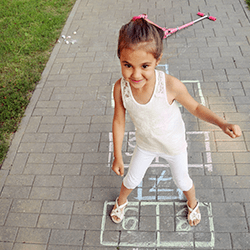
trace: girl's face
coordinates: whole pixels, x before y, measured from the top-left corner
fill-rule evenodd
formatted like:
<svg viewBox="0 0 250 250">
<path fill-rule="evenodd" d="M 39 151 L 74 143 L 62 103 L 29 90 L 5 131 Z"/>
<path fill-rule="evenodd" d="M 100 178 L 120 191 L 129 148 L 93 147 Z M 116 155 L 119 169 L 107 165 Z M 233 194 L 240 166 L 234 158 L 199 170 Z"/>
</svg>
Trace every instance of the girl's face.
<svg viewBox="0 0 250 250">
<path fill-rule="evenodd" d="M 132 49 L 128 48 L 128 49 L 124 48 L 121 52 L 120 55 L 120 59 L 122 74 L 126 81 L 127 81 L 132 85 L 130 86 L 136 89 L 140 89 L 142 88 L 147 84 L 154 84 L 155 82 L 155 68 L 158 64 L 159 63 L 161 58 L 160 57 L 157 61 L 153 55 L 141 47 L 137 48 L 139 49 Z"/>
</svg>

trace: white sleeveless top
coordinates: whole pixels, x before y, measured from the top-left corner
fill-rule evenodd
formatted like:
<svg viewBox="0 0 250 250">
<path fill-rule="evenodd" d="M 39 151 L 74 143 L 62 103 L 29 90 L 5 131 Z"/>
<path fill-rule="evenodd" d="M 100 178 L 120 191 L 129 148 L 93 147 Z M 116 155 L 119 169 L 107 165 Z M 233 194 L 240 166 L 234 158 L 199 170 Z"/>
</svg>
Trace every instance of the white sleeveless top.
<svg viewBox="0 0 250 250">
<path fill-rule="evenodd" d="M 152 96 L 149 102 L 145 104 L 140 104 L 134 99 L 129 82 L 122 77 L 121 81 L 121 85 L 123 104 L 125 108 L 128 112 L 136 128 L 136 142 L 139 147 L 147 151 L 163 153 L 170 155 L 176 155 L 185 151 L 187 146 L 185 135 L 185 127 L 179 107 L 175 101 L 170 105 L 167 99 L 166 85 L 165 78 L 165 73 L 161 71 L 155 70 L 156 80 L 154 91 Z"/>
</svg>

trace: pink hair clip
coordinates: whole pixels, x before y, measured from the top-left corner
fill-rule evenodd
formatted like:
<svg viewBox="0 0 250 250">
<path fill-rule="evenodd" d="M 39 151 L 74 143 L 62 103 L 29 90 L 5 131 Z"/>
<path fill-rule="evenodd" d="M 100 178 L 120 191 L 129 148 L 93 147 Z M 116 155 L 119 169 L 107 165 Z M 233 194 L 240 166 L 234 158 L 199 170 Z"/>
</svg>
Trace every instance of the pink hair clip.
<svg viewBox="0 0 250 250">
<path fill-rule="evenodd" d="M 141 18 L 145 19 L 145 20 L 159 28 L 163 30 L 165 35 L 164 36 L 165 39 L 167 37 L 166 30 L 168 29 L 159 26 L 148 19 L 147 20 L 147 15 L 146 14 L 142 14 L 138 16 L 135 16 L 131 19 L 134 21 Z"/>
<path fill-rule="evenodd" d="M 142 14 L 138 16 L 135 16 L 131 19 L 134 21 L 141 18 L 146 19 L 147 19 L 147 15 L 146 14 Z"/>
</svg>

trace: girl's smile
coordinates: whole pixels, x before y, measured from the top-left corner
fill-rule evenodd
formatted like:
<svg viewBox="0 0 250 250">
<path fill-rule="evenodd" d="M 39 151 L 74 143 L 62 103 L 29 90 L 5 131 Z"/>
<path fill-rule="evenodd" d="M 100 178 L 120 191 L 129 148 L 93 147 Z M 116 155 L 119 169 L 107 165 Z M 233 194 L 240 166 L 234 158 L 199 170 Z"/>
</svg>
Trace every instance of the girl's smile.
<svg viewBox="0 0 250 250">
<path fill-rule="evenodd" d="M 131 85 L 131 87 L 138 90 L 143 88 L 146 85 L 154 85 L 155 81 L 155 68 L 158 64 L 160 60 L 160 59 L 156 60 L 152 54 L 152 53 L 147 52 L 144 48 L 133 50 L 135 49 L 123 49 L 121 52 L 120 59 L 122 74 L 126 81 L 128 81 Z"/>
</svg>

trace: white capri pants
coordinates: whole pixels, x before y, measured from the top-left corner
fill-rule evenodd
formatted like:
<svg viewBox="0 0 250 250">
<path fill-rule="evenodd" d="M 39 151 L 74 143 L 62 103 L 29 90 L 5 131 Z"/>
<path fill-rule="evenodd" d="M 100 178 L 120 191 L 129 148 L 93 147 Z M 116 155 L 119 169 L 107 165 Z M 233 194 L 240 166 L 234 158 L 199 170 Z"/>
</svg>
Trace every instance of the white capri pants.
<svg viewBox="0 0 250 250">
<path fill-rule="evenodd" d="M 159 157 L 163 158 L 168 161 L 174 181 L 178 188 L 183 191 L 187 191 L 191 189 L 193 185 L 193 182 L 188 173 L 188 162 L 187 151 L 184 152 L 178 155 L 170 156 L 162 153 L 158 153 L 146 151 L 136 146 L 130 163 L 128 172 L 123 181 L 124 186 L 128 189 L 133 189 L 137 187 L 141 182 L 148 168 L 152 162 L 155 157 Z"/>
</svg>

